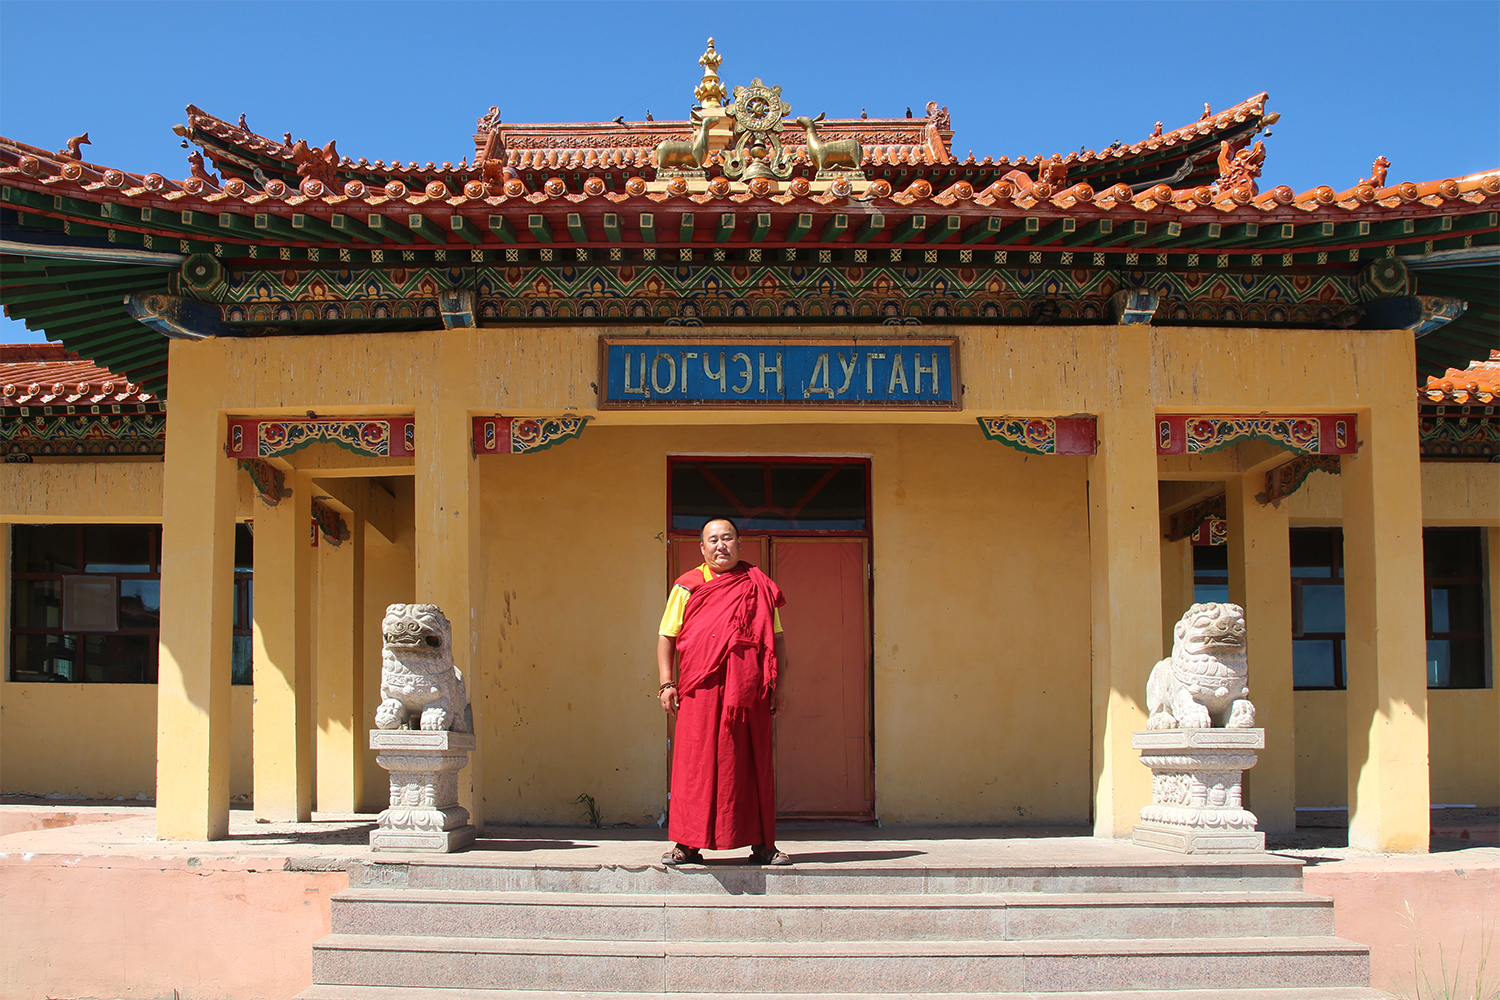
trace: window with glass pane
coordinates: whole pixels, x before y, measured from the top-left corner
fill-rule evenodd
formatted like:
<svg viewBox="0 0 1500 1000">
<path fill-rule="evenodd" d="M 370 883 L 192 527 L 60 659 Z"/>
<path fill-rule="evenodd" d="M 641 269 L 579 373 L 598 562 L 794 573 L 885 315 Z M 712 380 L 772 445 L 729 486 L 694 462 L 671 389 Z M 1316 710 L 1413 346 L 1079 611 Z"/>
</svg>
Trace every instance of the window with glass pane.
<svg viewBox="0 0 1500 1000">
<path fill-rule="evenodd" d="M 1291 563 L 1294 686 L 1299 689 L 1340 689 L 1346 686 L 1345 661 L 1345 615 L 1342 554 L 1342 530 L 1337 528 L 1291 528 L 1289 540 Z"/>
<path fill-rule="evenodd" d="M 253 535 L 250 527 L 239 523 L 236 527 L 234 615 L 233 623 L 231 683 L 238 685 L 249 685 L 253 683 L 252 637 L 253 609 Z"/>
<path fill-rule="evenodd" d="M 1227 545 L 1193 545 L 1194 576 L 1194 603 L 1225 603 L 1229 601 Z"/>
<path fill-rule="evenodd" d="M 153 683 L 157 680 L 160 616 L 160 566 L 161 528 L 156 525 L 92 524 L 84 525 L 12 525 L 10 681 L 47 681 L 105 683 Z M 249 684 L 251 544 L 247 527 L 237 527 L 233 682 Z"/>
<path fill-rule="evenodd" d="M 863 460 L 797 460 L 785 462 L 739 461 L 728 459 L 675 459 L 671 466 L 671 524 L 674 531 L 698 531 L 706 520 L 715 517 L 732 517 L 743 531 L 807 532 L 868 530 L 868 463 Z"/>
<path fill-rule="evenodd" d="M 1491 683 L 1485 661 L 1487 623 L 1483 557 L 1485 541 L 1482 528 L 1426 528 L 1424 532 L 1424 552 L 1427 629 L 1427 670 L 1429 688 L 1485 688 Z"/>
</svg>

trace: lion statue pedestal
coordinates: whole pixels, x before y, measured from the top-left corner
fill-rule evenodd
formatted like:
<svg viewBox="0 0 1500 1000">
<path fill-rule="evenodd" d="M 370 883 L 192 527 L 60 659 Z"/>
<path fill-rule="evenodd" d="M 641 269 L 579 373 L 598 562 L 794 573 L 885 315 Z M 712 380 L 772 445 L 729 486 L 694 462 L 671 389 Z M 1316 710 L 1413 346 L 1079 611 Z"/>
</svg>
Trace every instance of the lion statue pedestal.
<svg viewBox="0 0 1500 1000">
<path fill-rule="evenodd" d="M 391 605 L 382 624 L 383 642 L 382 701 L 375 714 L 377 728 L 370 732 L 370 748 L 377 751 L 377 762 L 390 773 L 390 803 L 370 837 L 371 850 L 413 853 L 448 853 L 471 845 L 477 836 L 468 811 L 458 804 L 458 776 L 476 745 L 463 677 L 452 662 L 450 622 L 436 605 Z"/>
<path fill-rule="evenodd" d="M 1264 852 L 1264 834 L 1256 830 L 1257 818 L 1242 805 L 1242 774 L 1257 762 L 1256 750 L 1264 748 L 1264 730 L 1254 727 L 1255 710 L 1248 696 L 1244 612 L 1237 604 L 1194 604 L 1176 625 L 1172 655 L 1155 665 L 1147 686 L 1148 730 L 1133 733 L 1132 746 L 1141 752 L 1142 763 L 1152 769 L 1152 803 L 1143 809 L 1132 838 L 1135 843 L 1186 854 Z"/>
</svg>

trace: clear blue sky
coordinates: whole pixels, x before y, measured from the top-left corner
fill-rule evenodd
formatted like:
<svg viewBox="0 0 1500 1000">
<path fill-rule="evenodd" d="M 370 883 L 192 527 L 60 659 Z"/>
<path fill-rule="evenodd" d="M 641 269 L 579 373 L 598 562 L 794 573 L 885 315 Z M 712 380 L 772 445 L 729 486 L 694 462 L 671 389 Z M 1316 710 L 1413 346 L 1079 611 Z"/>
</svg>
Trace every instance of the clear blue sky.
<svg viewBox="0 0 1500 1000">
<path fill-rule="evenodd" d="M 1262 185 L 1348 187 L 1367 174 L 1376 154 L 1390 158 L 1392 181 L 1458 176 L 1500 165 L 1500 4 L 1491 0 L 1333 3 L 1017 2 L 716 3 L 83 2 L 0 2 L 0 135 L 55 149 L 77 132 L 90 132 L 88 159 L 127 169 L 187 177 L 186 152 L 171 131 L 189 102 L 278 138 L 285 131 L 356 158 L 455 161 L 471 154 L 474 118 L 496 104 L 507 122 L 610 120 L 616 116 L 682 118 L 690 105 L 706 36 L 714 35 L 729 85 L 757 77 L 781 86 L 794 114 L 898 116 L 936 100 L 950 108 L 958 155 L 1044 155 L 1143 139 L 1160 119 L 1170 128 L 1197 120 L 1206 101 L 1217 110 L 1265 90 L 1282 119 L 1273 129 Z M 0 321 L 0 343 L 41 339 L 18 322 Z"/>
</svg>

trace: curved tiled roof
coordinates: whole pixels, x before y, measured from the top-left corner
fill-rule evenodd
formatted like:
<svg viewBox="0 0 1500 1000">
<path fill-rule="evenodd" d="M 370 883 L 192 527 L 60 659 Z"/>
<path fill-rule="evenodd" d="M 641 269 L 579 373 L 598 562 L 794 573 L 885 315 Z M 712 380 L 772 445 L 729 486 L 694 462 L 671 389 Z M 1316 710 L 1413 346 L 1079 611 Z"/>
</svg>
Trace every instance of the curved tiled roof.
<svg viewBox="0 0 1500 1000">
<path fill-rule="evenodd" d="M 657 121 L 509 124 L 481 120 L 474 161 L 428 163 L 338 158 L 336 169 L 341 178 L 370 182 L 378 176 L 408 180 L 414 174 L 461 184 L 484 177 L 479 164 L 484 155 L 482 136 L 491 130 L 498 135 L 506 166 L 514 170 L 585 170 L 635 168 L 655 172 L 654 150 L 661 141 L 688 139 L 696 127 L 691 121 Z M 823 139 L 858 138 L 864 149 L 863 167 L 961 165 L 997 168 L 1037 167 L 1049 157 L 990 158 L 959 158 L 950 151 L 952 135 L 946 110 L 931 102 L 924 118 L 868 119 L 825 119 L 818 128 Z M 1216 114 L 1206 112 L 1197 122 L 1129 144 L 1114 144 L 1101 151 L 1083 150 L 1058 157 L 1063 164 L 1083 168 L 1100 164 L 1117 164 L 1149 153 L 1168 151 L 1200 140 L 1243 133 L 1242 140 L 1277 117 L 1266 115 L 1267 94 L 1263 92 Z M 233 124 L 189 104 L 187 127 L 179 127 L 181 135 L 201 144 L 215 165 L 234 174 L 258 165 L 296 172 L 300 152 L 288 133 L 281 141 L 257 134 L 242 124 Z M 809 164 L 805 144 L 795 143 L 795 128 L 790 128 L 784 140 L 796 163 Z"/>
<path fill-rule="evenodd" d="M 123 376 L 118 375 L 56 344 L 22 344 L 18 345 L 0 345 L 0 406 L 131 404 L 150 402 L 153 397 Z"/>
<path fill-rule="evenodd" d="M 1443 376 L 1429 376 L 1421 394 L 1423 401 L 1428 403 L 1467 405 L 1477 404 L 1490 405 L 1500 396 L 1500 350 L 1491 350 L 1487 361 L 1472 360 L 1466 369 L 1449 368 Z"/>
<path fill-rule="evenodd" d="M 56 195 L 78 194 L 147 206 L 217 213 L 240 207 L 277 215 L 306 214 L 318 217 L 355 210 L 426 214 L 445 219 L 456 211 L 482 213 L 509 207 L 533 211 L 550 203 L 569 210 L 593 202 L 601 212 L 632 201 L 647 211 L 655 204 L 680 202 L 685 210 L 723 200 L 735 204 L 826 205 L 854 200 L 874 211 L 891 204 L 916 210 L 925 205 L 962 209 L 965 201 L 977 208 L 1096 218 L 1146 213 L 1189 223 L 1224 221 L 1274 222 L 1426 215 L 1424 209 L 1479 206 L 1500 196 L 1500 170 L 1425 182 L 1378 185 L 1364 180 L 1340 192 L 1326 185 L 1298 193 L 1283 185 L 1261 193 L 1248 184 L 1227 191 L 1214 184 L 1177 188 L 1162 183 L 1138 192 L 1122 183 L 1097 191 L 1085 182 L 1057 188 L 1002 160 L 989 167 L 1013 166 L 1006 174 L 982 186 L 958 174 L 960 168 L 984 171 L 949 159 L 945 177 L 917 177 L 899 188 L 879 176 L 858 196 L 845 186 L 813 185 L 801 176 L 779 184 L 734 184 L 713 177 L 703 190 L 631 176 L 615 189 L 596 175 L 577 181 L 562 176 L 576 152 L 532 151 L 547 164 L 545 179 L 467 180 L 456 193 L 445 179 L 432 178 L 420 190 L 394 178 L 379 186 L 351 178 L 338 190 L 314 177 L 305 177 L 297 187 L 273 178 L 259 187 L 238 178 L 216 181 L 195 176 L 175 181 L 157 173 L 137 174 L 61 155 L 0 136 L 0 181 Z M 615 154 L 590 151 L 591 162 L 613 163 Z"/>
</svg>

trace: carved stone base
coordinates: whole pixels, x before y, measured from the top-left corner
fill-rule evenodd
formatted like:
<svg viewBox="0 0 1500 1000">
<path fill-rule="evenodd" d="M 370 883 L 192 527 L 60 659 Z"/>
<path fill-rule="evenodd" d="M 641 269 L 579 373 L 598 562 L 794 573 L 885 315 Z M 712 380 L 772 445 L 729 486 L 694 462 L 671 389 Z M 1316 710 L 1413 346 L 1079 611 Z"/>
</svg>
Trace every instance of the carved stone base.
<svg viewBox="0 0 1500 1000">
<path fill-rule="evenodd" d="M 1133 747 L 1141 752 L 1142 763 L 1151 768 L 1153 775 L 1153 802 L 1141 811 L 1141 823 L 1134 828 L 1133 839 L 1136 844 L 1187 854 L 1263 853 L 1264 834 L 1256 830 L 1257 818 L 1242 806 L 1242 774 L 1257 762 L 1256 750 L 1264 748 L 1264 729 L 1174 729 L 1139 731 L 1133 734 Z"/>
<path fill-rule="evenodd" d="M 369 747 L 377 751 L 377 762 L 390 772 L 390 805 L 379 817 L 379 827 L 370 834 L 371 850 L 416 853 L 448 853 L 471 845 L 477 835 L 467 810 L 458 804 L 457 777 L 476 744 L 473 734 L 442 731 L 394 730 L 371 730 Z"/>
</svg>

